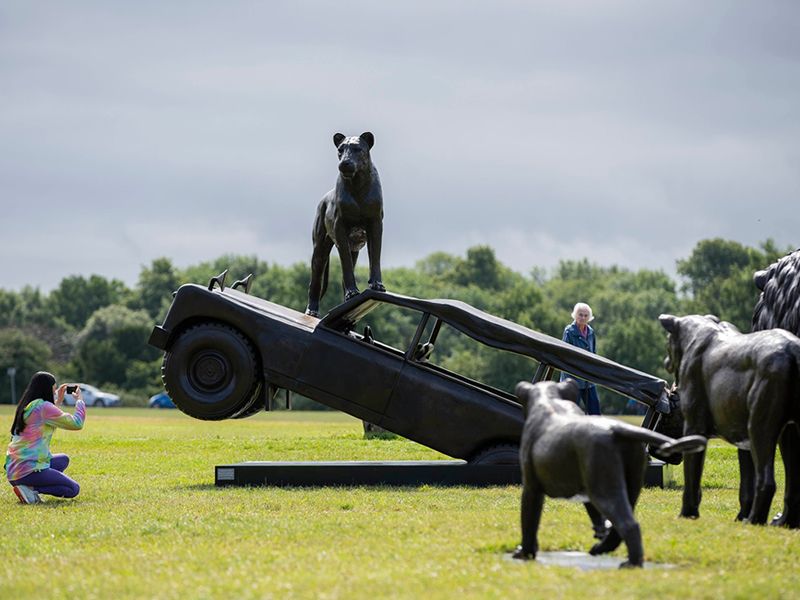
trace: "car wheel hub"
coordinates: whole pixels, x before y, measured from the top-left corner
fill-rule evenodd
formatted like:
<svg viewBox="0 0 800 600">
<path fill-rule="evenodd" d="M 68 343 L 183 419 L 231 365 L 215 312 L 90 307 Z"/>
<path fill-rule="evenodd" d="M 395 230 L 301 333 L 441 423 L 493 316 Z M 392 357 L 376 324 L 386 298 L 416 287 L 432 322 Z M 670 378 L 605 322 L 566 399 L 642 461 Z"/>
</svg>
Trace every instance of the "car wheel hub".
<svg viewBox="0 0 800 600">
<path fill-rule="evenodd" d="M 205 351 L 196 356 L 191 370 L 193 383 L 200 389 L 204 391 L 215 391 L 221 388 L 227 383 L 229 372 L 227 361 L 219 353 L 212 351 Z"/>
</svg>

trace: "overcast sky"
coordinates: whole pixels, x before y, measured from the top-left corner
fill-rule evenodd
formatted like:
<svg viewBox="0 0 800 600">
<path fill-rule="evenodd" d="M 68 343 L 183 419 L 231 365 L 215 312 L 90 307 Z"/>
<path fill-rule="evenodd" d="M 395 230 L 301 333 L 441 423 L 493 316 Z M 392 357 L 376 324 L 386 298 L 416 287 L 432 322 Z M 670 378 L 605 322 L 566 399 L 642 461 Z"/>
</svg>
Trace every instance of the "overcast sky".
<svg viewBox="0 0 800 600">
<path fill-rule="evenodd" d="M 48 291 L 67 275 L 96 273 L 134 283 L 142 265 L 164 255 L 182 267 L 227 253 L 250 254 L 284 265 L 311 258 L 310 230 L 318 200 L 335 183 L 337 160 L 331 134 L 375 132 L 373 157 L 381 176 L 385 200 L 384 266 L 409 266 L 437 249 L 461 255 L 473 244 L 491 244 L 501 261 L 522 273 L 584 256 L 600 264 L 674 269 L 675 259 L 687 257 L 699 239 L 723 236 L 752 246 L 771 236 L 781 245 L 800 246 L 800 3 L 792 1 L 566 1 L 240 2 L 4 1 L 0 6 L 0 287 L 17 289 L 28 283 Z"/>
</svg>

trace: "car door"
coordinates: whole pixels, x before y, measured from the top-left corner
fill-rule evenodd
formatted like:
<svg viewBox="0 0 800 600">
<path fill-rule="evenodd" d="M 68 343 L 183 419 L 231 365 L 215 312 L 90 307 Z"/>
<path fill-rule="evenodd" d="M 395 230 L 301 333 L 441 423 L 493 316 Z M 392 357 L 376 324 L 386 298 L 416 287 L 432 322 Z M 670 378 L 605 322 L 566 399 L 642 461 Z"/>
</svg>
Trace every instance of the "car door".
<svg viewBox="0 0 800 600">
<path fill-rule="evenodd" d="M 312 335 L 312 340 L 304 354 L 298 372 L 298 392 L 354 415 L 378 424 L 393 390 L 404 361 L 404 356 L 402 352 L 358 334 L 337 331 L 318 326 Z"/>
<path fill-rule="evenodd" d="M 434 346 L 444 349 L 445 354 L 449 352 L 447 337 L 453 338 L 454 331 L 445 324 L 442 330 L 444 334 L 433 333 L 427 343 L 417 344 L 417 351 L 411 353 L 402 370 L 387 408 L 382 426 L 453 457 L 468 459 L 481 449 L 493 444 L 518 443 L 524 418 L 520 406 L 513 395 L 439 366 Z M 432 327 L 436 330 L 442 325 L 441 321 Z"/>
</svg>

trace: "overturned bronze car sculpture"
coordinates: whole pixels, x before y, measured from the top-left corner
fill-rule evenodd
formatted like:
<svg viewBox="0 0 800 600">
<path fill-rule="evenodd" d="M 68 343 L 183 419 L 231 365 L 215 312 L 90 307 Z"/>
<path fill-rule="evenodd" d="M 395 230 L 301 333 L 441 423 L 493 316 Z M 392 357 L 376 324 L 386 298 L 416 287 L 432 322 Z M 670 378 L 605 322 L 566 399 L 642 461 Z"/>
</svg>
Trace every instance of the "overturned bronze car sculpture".
<svg viewBox="0 0 800 600">
<path fill-rule="evenodd" d="M 537 534 L 545 496 L 575 499 L 583 502 L 596 530 L 598 519 L 607 518 L 612 526 L 601 541 L 591 548 L 590 553 L 596 555 L 614 551 L 624 539 L 628 550 L 628 559 L 620 567 L 640 567 L 643 563 L 643 549 L 640 528 L 634 517 L 633 512 L 642 487 L 647 459 L 645 444 L 655 445 L 663 455 L 703 451 L 707 440 L 699 436 L 691 436 L 675 440 L 650 430 L 605 417 L 587 416 L 577 405 L 578 389 L 573 379 L 562 383 L 544 382 L 534 384 L 519 382 L 516 393 L 526 412 L 520 451 L 523 481 L 521 508 L 522 542 L 513 555 L 517 559 L 534 559 L 538 550 Z"/>
</svg>

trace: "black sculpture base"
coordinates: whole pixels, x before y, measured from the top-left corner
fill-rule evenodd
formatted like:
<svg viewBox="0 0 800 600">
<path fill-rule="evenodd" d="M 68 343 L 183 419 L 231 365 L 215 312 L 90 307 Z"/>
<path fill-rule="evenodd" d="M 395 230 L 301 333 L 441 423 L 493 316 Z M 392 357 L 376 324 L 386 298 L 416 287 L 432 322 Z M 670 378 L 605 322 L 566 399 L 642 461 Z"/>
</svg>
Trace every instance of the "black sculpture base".
<svg viewBox="0 0 800 600">
<path fill-rule="evenodd" d="M 374 485 L 407 486 L 431 485 L 444 486 L 492 486 L 521 484 L 521 475 L 519 467 L 510 465 L 472 465 L 460 460 L 437 460 L 433 461 L 381 461 L 283 462 L 248 462 L 215 466 L 215 486 L 323 487 L 328 486 L 351 486 Z M 649 465 L 646 474 L 645 485 L 651 487 L 663 487 L 668 481 L 663 462 L 652 460 Z"/>
</svg>

